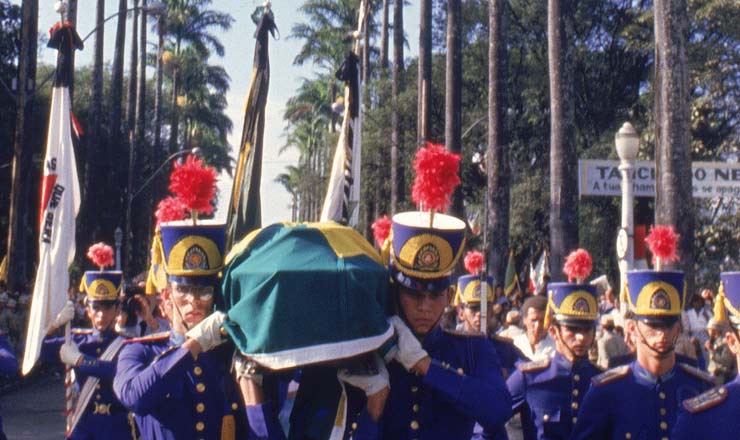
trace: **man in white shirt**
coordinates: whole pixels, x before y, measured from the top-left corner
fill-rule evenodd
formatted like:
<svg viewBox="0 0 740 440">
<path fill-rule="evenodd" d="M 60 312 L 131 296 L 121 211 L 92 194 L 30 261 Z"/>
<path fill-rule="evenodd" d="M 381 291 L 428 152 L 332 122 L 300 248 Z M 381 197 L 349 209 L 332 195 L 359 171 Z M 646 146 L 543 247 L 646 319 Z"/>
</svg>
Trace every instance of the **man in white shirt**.
<svg viewBox="0 0 740 440">
<path fill-rule="evenodd" d="M 691 307 L 683 313 L 682 319 L 685 332 L 689 338 L 696 338 L 700 344 L 703 347 L 708 339 L 708 334 L 706 329 L 709 321 L 712 317 L 712 313 L 705 305 L 705 300 L 699 295 L 693 295 L 691 302 Z"/>
<path fill-rule="evenodd" d="M 552 358 L 556 352 L 555 342 L 550 338 L 544 325 L 544 320 L 547 303 L 547 297 L 539 295 L 528 298 L 521 307 L 521 315 L 523 318 L 525 333 L 514 337 L 513 344 L 530 360 L 535 361 Z"/>
</svg>

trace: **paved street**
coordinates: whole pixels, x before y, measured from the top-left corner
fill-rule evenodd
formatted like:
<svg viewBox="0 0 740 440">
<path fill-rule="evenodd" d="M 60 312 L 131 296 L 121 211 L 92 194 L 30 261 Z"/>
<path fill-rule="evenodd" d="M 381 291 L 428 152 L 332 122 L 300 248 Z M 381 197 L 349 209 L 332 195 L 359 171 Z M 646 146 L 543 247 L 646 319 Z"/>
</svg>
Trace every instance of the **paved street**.
<svg viewBox="0 0 740 440">
<path fill-rule="evenodd" d="M 0 397 L 0 414 L 2 414 L 4 429 L 8 439 L 17 440 L 59 440 L 64 438 L 64 398 L 63 377 L 55 376 L 38 379 L 33 384 L 7 394 Z"/>
</svg>

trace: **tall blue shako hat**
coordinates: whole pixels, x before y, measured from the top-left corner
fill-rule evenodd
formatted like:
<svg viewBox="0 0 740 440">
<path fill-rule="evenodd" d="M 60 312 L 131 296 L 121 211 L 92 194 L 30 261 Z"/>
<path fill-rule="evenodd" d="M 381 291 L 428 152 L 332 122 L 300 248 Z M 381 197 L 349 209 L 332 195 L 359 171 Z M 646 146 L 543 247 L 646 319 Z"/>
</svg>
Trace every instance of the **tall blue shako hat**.
<svg viewBox="0 0 740 440">
<path fill-rule="evenodd" d="M 584 249 L 578 249 L 567 256 L 563 271 L 568 278 L 569 282 L 555 282 L 547 284 L 547 292 L 548 300 L 544 323 L 545 329 L 552 323 L 556 323 L 571 326 L 590 327 L 595 325 L 599 315 L 596 286 L 583 281 L 591 274 L 592 266 L 592 261 L 589 253 Z"/>
<path fill-rule="evenodd" d="M 79 291 L 87 295 L 86 300 L 91 303 L 99 302 L 106 303 L 114 303 L 118 300 L 118 296 L 121 289 L 123 276 L 121 271 L 111 271 L 105 270 L 105 267 L 114 265 L 113 254 L 113 249 L 108 245 L 102 242 L 92 245 L 88 250 L 87 256 L 95 265 L 99 267 L 99 270 L 85 271 L 81 280 Z"/>
<path fill-rule="evenodd" d="M 729 322 L 734 328 L 740 328 L 740 272 L 724 272 L 720 274 L 720 283 L 717 296 L 714 307 L 714 320 L 717 322 Z"/>
<path fill-rule="evenodd" d="M 147 294 L 161 289 L 169 282 L 186 285 L 215 287 L 219 285 L 219 273 L 223 267 L 226 242 L 226 224 L 210 220 L 198 220 L 198 214 L 209 214 L 213 212 L 212 202 L 215 194 L 216 174 L 213 168 L 205 166 L 203 162 L 190 154 L 182 165 L 176 163 L 170 177 L 169 189 L 176 195 L 160 201 L 156 212 L 157 228 L 151 250 L 151 265 L 147 281 Z M 190 214 L 190 220 L 185 220 L 186 214 Z"/>
<path fill-rule="evenodd" d="M 653 226 L 645 240 L 655 258 L 655 270 L 644 270 L 628 271 L 626 278 L 623 300 L 627 302 L 629 312 L 634 318 L 645 322 L 657 324 L 673 324 L 679 320 L 685 303 L 686 292 L 683 271 L 662 271 L 662 263 L 678 260 L 676 252 L 678 237 L 672 226 Z"/>
<path fill-rule="evenodd" d="M 461 276 L 457 279 L 457 287 L 453 306 L 457 306 L 461 305 L 481 302 L 482 290 L 483 285 L 481 273 L 485 264 L 485 259 L 482 253 L 477 251 L 470 251 L 465 255 L 464 262 L 464 267 L 470 274 Z M 493 297 L 493 289 L 494 279 L 490 276 L 485 276 L 485 283 L 487 304 L 492 307 Z"/>
<path fill-rule="evenodd" d="M 394 281 L 408 288 L 419 291 L 440 292 L 452 286 L 452 273 L 464 249 L 466 223 L 450 215 L 440 214 L 450 203 L 449 197 L 460 182 L 458 171 L 460 156 L 446 152 L 443 145 L 427 143 L 425 147 L 418 150 L 414 163 L 416 174 L 412 190 L 412 198 L 421 210 L 400 213 L 393 216 L 390 236 L 384 249 L 384 254 L 388 254 L 390 274 Z"/>
</svg>

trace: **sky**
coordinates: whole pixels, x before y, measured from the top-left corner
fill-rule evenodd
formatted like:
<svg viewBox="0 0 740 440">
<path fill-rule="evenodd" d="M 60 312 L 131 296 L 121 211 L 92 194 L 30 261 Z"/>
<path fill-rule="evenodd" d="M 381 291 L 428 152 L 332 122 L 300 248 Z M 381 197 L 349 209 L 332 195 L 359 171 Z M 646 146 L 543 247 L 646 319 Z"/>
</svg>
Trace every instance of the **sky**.
<svg viewBox="0 0 740 440">
<path fill-rule="evenodd" d="M 303 21 L 304 17 L 298 10 L 301 0 L 272 0 L 272 7 L 281 38 L 270 42 L 271 71 L 270 87 L 266 109 L 265 137 L 261 187 L 262 213 L 262 224 L 266 225 L 283 220 L 290 220 L 290 196 L 284 188 L 273 181 L 288 165 L 297 163 L 297 151 L 278 152 L 285 143 L 283 113 L 286 102 L 297 90 L 302 79 L 314 77 L 314 65 L 294 66 L 293 61 L 301 46 L 301 41 L 288 38 L 294 24 Z M 262 0 L 213 0 L 212 8 L 231 14 L 235 20 L 230 30 L 218 35 L 225 48 L 225 54 L 222 59 L 213 54 L 209 62 L 223 65 L 231 79 L 231 87 L 227 95 L 228 106 L 227 113 L 235 126 L 228 139 L 232 147 L 237 145 L 241 136 L 244 104 L 248 91 L 254 53 L 254 36 L 255 26 L 250 17 L 256 7 L 262 4 Z M 409 47 L 405 54 L 407 58 L 415 57 L 418 52 L 418 32 L 419 14 L 417 2 L 412 2 L 404 8 L 404 23 Z M 83 38 L 94 28 L 95 0 L 78 0 L 77 29 Z M 39 31 L 46 31 L 60 18 L 53 10 L 54 0 L 39 0 Z M 216 216 L 224 220 L 233 182 L 225 173 L 219 177 L 220 201 Z M 116 18 L 106 23 L 104 30 L 104 55 L 106 64 L 112 62 L 115 34 Z M 92 64 L 93 37 L 86 42 L 86 49 L 77 54 L 76 66 Z M 39 47 L 39 63 L 53 64 L 55 60 L 55 50 Z M 117 12 L 118 0 L 105 0 L 105 17 Z M 125 60 L 128 69 L 130 42 L 127 40 Z M 148 40 L 156 44 L 156 37 L 149 27 Z M 149 68 L 146 76 L 151 79 L 155 72 Z M 130 33 L 130 19 L 127 24 L 127 33 Z M 20 4 L 20 0 L 12 0 L 11 3 Z M 236 152 L 232 151 L 232 157 L 236 157 Z"/>
</svg>

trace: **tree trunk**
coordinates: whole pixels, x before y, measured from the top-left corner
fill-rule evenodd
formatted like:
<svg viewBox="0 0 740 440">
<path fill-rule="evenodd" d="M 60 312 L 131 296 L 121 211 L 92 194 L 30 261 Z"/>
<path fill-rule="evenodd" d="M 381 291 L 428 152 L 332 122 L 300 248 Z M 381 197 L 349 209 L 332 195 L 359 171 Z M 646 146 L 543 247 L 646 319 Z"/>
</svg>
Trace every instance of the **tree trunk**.
<svg viewBox="0 0 740 440">
<path fill-rule="evenodd" d="M 690 100 L 687 55 L 688 17 L 686 0 L 654 0 L 655 66 L 655 96 L 654 101 L 657 185 L 656 194 L 655 224 L 673 225 L 680 236 L 678 251 L 680 259 L 679 267 L 684 271 L 688 292 L 693 292 L 693 272 L 694 207 L 692 190 L 690 129 Z"/>
<path fill-rule="evenodd" d="M 391 149 L 391 209 L 392 213 L 396 213 L 403 203 L 404 196 L 403 175 L 404 175 L 402 157 L 402 139 L 399 103 L 399 96 L 402 89 L 403 60 L 403 46 L 404 42 L 403 29 L 403 0 L 394 0 L 393 29 L 393 59 L 392 80 Z"/>
<path fill-rule="evenodd" d="M 119 0 L 116 32 L 112 71 L 109 113 L 110 117 L 109 126 L 109 149 L 111 153 L 108 159 L 108 169 L 115 170 L 114 178 L 109 180 L 106 186 L 108 188 L 105 199 L 110 217 L 117 227 L 121 226 L 121 220 L 124 216 L 124 203 L 122 197 L 125 193 L 126 188 L 125 183 L 127 176 L 125 167 L 121 167 L 120 163 L 125 163 L 127 156 L 121 128 L 122 116 L 123 75 L 124 65 L 126 19 L 127 0 Z"/>
<path fill-rule="evenodd" d="M 388 41 L 389 37 L 389 2 L 392 0 L 383 0 L 382 7 L 381 41 L 379 63 L 381 71 L 387 70 L 388 66 L 388 57 L 389 45 Z"/>
<path fill-rule="evenodd" d="M 148 176 L 153 173 L 157 165 L 153 161 L 152 149 L 147 145 L 145 134 L 146 130 L 146 65 L 147 43 L 147 0 L 141 0 L 140 26 L 139 37 L 139 56 L 137 82 L 135 119 L 134 134 L 139 155 L 136 164 L 137 176 Z M 152 197 L 152 189 L 146 189 L 139 196 L 135 210 L 137 214 L 134 220 L 134 243 L 150 243 L 150 230 L 153 226 L 152 219 L 155 202 Z M 141 263 L 141 255 L 145 248 L 137 247 L 137 255 L 133 257 L 132 267 L 135 271 L 129 273 L 137 273 L 141 270 L 141 266 L 135 263 Z M 142 179 L 136 179 L 134 192 L 139 186 Z"/>
<path fill-rule="evenodd" d="M 174 64 L 175 63 L 172 74 L 172 87 L 171 106 L 172 116 L 170 129 L 169 148 L 169 154 L 173 154 L 180 150 L 179 139 L 179 109 L 177 100 L 179 92 L 180 84 L 179 58 L 180 54 L 180 42 L 179 39 L 176 43 L 174 58 L 175 56 Z"/>
<path fill-rule="evenodd" d="M 429 138 L 431 86 L 432 82 L 432 0 L 420 0 L 420 7 L 419 51 L 418 66 L 417 130 L 417 148 L 422 146 Z"/>
<path fill-rule="evenodd" d="M 30 227 L 37 226 L 29 217 L 29 199 L 26 182 L 28 182 L 32 166 L 31 161 L 33 152 L 28 142 L 32 128 L 30 121 L 32 110 L 29 101 L 35 92 L 36 56 L 38 33 L 38 0 L 23 0 L 22 8 L 21 45 L 19 57 L 17 109 L 13 148 L 12 175 L 12 185 L 10 197 L 9 224 L 7 243 L 7 285 L 10 290 L 22 289 L 28 280 L 27 268 L 28 244 L 35 242 L 27 233 Z"/>
<path fill-rule="evenodd" d="M 461 124 L 462 64 L 461 17 L 461 0 L 448 0 L 447 5 L 446 87 L 445 100 L 445 144 L 448 151 L 459 154 L 461 153 Z M 451 214 L 461 219 L 465 218 L 462 187 L 458 186 L 455 190 L 452 197 L 452 205 L 449 210 Z"/>
<path fill-rule="evenodd" d="M 128 172 L 126 199 L 125 233 L 124 240 L 125 255 L 123 269 L 126 276 L 133 276 L 131 269 L 131 265 L 134 244 L 132 222 L 132 197 L 134 190 L 137 141 L 134 130 L 136 117 L 136 94 L 137 82 L 138 48 L 137 40 L 138 36 L 138 0 L 133 0 L 134 12 L 133 10 L 130 60 L 129 71 L 129 83 L 127 109 L 127 128 L 129 145 Z"/>
<path fill-rule="evenodd" d="M 101 190 L 102 180 L 99 174 L 104 170 L 100 165 L 104 156 L 100 151 L 105 149 L 105 141 L 102 136 L 103 94 L 103 65 L 105 0 L 96 0 L 96 25 L 94 45 L 94 55 L 92 77 L 92 86 L 90 114 L 90 122 L 85 142 L 87 146 L 85 150 L 85 168 L 84 183 L 82 193 L 82 209 L 81 224 L 79 228 L 78 243 L 81 249 L 86 249 L 89 244 L 100 240 L 100 235 L 102 224 L 98 210 L 102 201 Z"/>
<path fill-rule="evenodd" d="M 486 249 L 489 274 L 497 280 L 504 280 L 507 261 L 507 252 L 509 245 L 509 184 L 508 143 L 505 118 L 508 99 L 506 92 L 507 66 L 508 55 L 504 38 L 505 33 L 502 28 L 504 8 L 503 0 L 489 0 L 489 30 L 488 71 L 489 75 L 488 92 L 488 148 L 486 161 L 487 169 L 487 191 L 488 221 L 486 225 L 490 246 L 490 252 Z"/>
<path fill-rule="evenodd" d="M 576 155 L 573 88 L 573 49 L 572 45 L 573 25 L 573 14 L 571 0 L 548 0 L 548 54 L 550 97 L 550 205 L 551 274 L 554 280 L 563 279 L 562 268 L 566 255 L 577 248 L 578 242 L 577 160 Z"/>
</svg>

